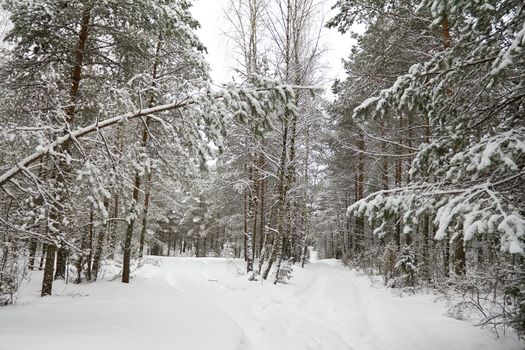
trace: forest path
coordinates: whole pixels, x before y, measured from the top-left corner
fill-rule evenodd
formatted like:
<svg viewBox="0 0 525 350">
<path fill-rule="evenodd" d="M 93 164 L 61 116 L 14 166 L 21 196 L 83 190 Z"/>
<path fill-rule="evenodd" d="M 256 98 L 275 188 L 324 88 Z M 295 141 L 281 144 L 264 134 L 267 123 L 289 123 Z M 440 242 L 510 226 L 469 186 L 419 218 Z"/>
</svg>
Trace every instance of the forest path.
<svg viewBox="0 0 525 350">
<path fill-rule="evenodd" d="M 275 285 L 269 282 L 249 282 L 243 274 L 243 261 L 216 258 L 154 258 L 136 272 L 129 286 L 116 281 L 77 285 L 55 283 L 54 296 L 41 299 L 36 298 L 40 276 L 37 272 L 25 287 L 21 303 L 15 307 L 0 308 L 0 350 L 37 349 L 169 349 L 282 350 L 308 349 L 331 350 L 439 350 L 443 349 L 458 350 L 521 350 L 524 346 L 510 338 L 497 340 L 487 331 L 444 316 L 445 309 L 442 304 L 433 302 L 431 296 L 396 297 L 388 290 L 371 284 L 370 280 L 343 267 L 335 260 L 320 261 L 307 265 L 304 270 L 296 265 L 291 283 Z"/>
</svg>

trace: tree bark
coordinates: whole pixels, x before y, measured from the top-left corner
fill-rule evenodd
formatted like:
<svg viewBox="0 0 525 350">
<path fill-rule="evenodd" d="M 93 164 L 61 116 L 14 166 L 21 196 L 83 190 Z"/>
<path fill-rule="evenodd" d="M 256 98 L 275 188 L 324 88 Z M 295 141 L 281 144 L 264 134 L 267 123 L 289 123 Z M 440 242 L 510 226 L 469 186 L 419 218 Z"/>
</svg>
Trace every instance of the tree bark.
<svg viewBox="0 0 525 350">
<path fill-rule="evenodd" d="M 260 192 L 259 198 L 260 196 L 259 221 L 259 247 L 258 252 L 262 252 L 262 248 L 265 243 L 265 239 L 263 239 L 265 232 L 264 225 L 265 227 L 265 181 L 264 177 L 260 177 L 260 184 L 259 188 Z M 264 157 L 261 153 L 261 158 L 260 169 L 263 170 L 265 162 Z M 263 258 L 260 256 L 259 254 L 259 258 Z M 259 271 L 260 273 L 260 268 Z"/>
<path fill-rule="evenodd" d="M 139 258 L 143 257 L 144 244 L 147 227 L 147 220 L 149 208 L 150 197 L 152 181 L 152 171 L 150 171 L 147 176 L 146 182 L 145 186 L 146 186 L 145 192 L 143 213 L 142 226 L 139 249 Z M 169 254 L 169 246 L 168 248 L 168 256 Z"/>
<path fill-rule="evenodd" d="M 80 27 L 78 44 L 75 55 L 72 73 L 72 79 L 70 91 L 70 105 L 66 109 L 67 123 L 72 124 L 76 110 L 76 106 L 79 93 L 81 78 L 82 80 L 82 70 L 85 53 L 85 49 L 87 42 L 91 17 L 91 8 L 85 8 L 83 12 Z"/>
<path fill-rule="evenodd" d="M 248 248 L 248 203 L 247 205 L 248 199 L 247 191 L 245 188 L 244 193 L 244 214 L 243 221 L 244 219 L 243 226 L 243 241 L 244 255 L 244 259 L 248 264 L 248 252 L 247 254 Z"/>
<path fill-rule="evenodd" d="M 45 263 L 43 280 L 41 292 L 42 297 L 52 294 L 52 290 L 53 276 L 55 262 L 56 246 L 52 243 L 48 243 L 46 249 L 46 258 Z"/>
<path fill-rule="evenodd" d="M 42 243 L 41 248 L 41 255 L 39 263 L 39 269 L 40 271 L 43 269 L 44 265 L 44 260 L 46 260 L 47 245 L 46 243 Z"/>
<path fill-rule="evenodd" d="M 447 279 L 450 275 L 450 247 L 449 236 L 447 233 L 447 237 L 444 239 L 443 256 L 443 262 L 444 274 Z"/>
<path fill-rule="evenodd" d="M 94 231 L 94 210 L 91 210 L 90 217 L 90 221 L 91 223 L 89 227 L 88 243 L 87 252 L 88 250 L 86 262 L 87 263 L 86 270 L 86 276 L 88 281 L 92 279 L 92 264 L 91 266 L 92 261 L 93 241 L 95 232 Z"/>
<path fill-rule="evenodd" d="M 103 253 L 104 240 L 106 236 L 104 233 L 110 229 L 110 222 L 107 222 L 105 230 L 100 230 L 97 238 L 95 250 L 93 259 L 92 272 L 92 281 L 97 279 L 101 261 Z M 109 204 L 109 199 L 104 202 L 105 209 L 108 210 Z"/>
<path fill-rule="evenodd" d="M 113 213 L 112 217 L 112 221 L 110 230 L 109 243 L 109 249 L 108 247 L 109 253 L 108 258 L 110 259 L 114 259 L 114 256 L 116 245 L 118 227 L 119 203 L 119 194 L 117 191 L 114 195 Z"/>
<path fill-rule="evenodd" d="M 54 277 L 55 280 L 63 280 L 66 278 L 67 258 L 67 252 L 66 247 L 62 246 L 57 250 L 56 265 L 56 269 Z"/>
<path fill-rule="evenodd" d="M 141 182 L 140 175 L 139 177 L 138 171 L 135 175 L 133 191 L 132 196 L 133 204 L 132 202 L 131 213 L 132 217 L 128 223 L 125 237 L 123 251 L 124 249 L 123 260 L 123 264 L 122 283 L 129 283 L 130 274 L 131 252 L 131 246 L 133 234 L 135 219 L 133 216 L 136 211 L 136 207 L 138 200 Z M 147 132 L 145 127 L 143 140 L 147 140 Z"/>
<path fill-rule="evenodd" d="M 464 242 L 463 237 L 459 237 L 454 244 L 454 271 L 457 276 L 464 276 L 466 273 L 466 256 L 464 246 Z"/>
<path fill-rule="evenodd" d="M 30 270 L 34 270 L 35 267 L 36 253 L 38 245 L 38 241 L 36 238 L 32 238 L 30 241 L 29 248 L 29 268 Z"/>
<path fill-rule="evenodd" d="M 360 151 L 358 157 L 358 172 L 356 186 L 357 186 L 356 197 L 356 201 L 361 200 L 364 196 L 364 186 L 365 154 L 366 148 L 365 141 L 363 133 L 359 133 L 358 148 Z M 364 250 L 365 226 L 365 222 L 363 218 L 359 217 L 355 219 L 356 225 L 356 248 L 358 252 L 362 252 Z"/>
</svg>

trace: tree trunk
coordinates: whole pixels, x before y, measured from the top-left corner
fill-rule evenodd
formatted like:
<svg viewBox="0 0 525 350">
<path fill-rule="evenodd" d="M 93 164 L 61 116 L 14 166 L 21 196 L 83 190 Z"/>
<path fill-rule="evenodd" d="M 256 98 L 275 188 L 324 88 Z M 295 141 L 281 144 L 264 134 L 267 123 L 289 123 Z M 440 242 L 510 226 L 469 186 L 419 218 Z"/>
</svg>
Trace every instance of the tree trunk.
<svg viewBox="0 0 525 350">
<path fill-rule="evenodd" d="M 264 228 L 265 224 L 265 181 L 264 177 L 260 177 L 260 193 L 259 224 L 259 247 L 258 251 L 262 253 L 263 245 L 267 242 L 263 237 L 266 231 Z M 263 169 L 264 165 L 263 155 L 261 155 L 261 163 L 260 168 Z M 258 257 L 261 258 L 261 256 Z M 260 273 L 260 268 L 259 271 Z"/>
<path fill-rule="evenodd" d="M 133 213 L 137 212 L 136 211 L 136 205 L 138 202 L 139 193 L 139 189 L 141 184 L 141 180 L 138 171 L 135 175 L 132 199 L 133 202 L 131 207 L 132 217 L 128 223 L 124 242 L 123 253 L 123 262 L 122 283 L 129 283 L 130 274 L 131 252 L 131 247 L 134 227 L 135 219 Z M 147 130 L 145 127 L 144 135 L 146 135 L 143 139 L 147 139 Z"/>
<path fill-rule="evenodd" d="M 43 280 L 41 292 L 41 297 L 53 294 L 52 293 L 52 286 L 54 274 L 55 257 L 56 251 L 56 247 L 53 243 L 48 243 L 46 248 L 46 259 L 45 263 Z"/>
<path fill-rule="evenodd" d="M 30 270 L 34 270 L 35 267 L 36 253 L 38 245 L 38 241 L 36 238 L 32 238 L 30 241 L 29 248 L 29 268 Z"/>
<path fill-rule="evenodd" d="M 282 239 L 278 240 L 277 243 L 277 256 L 276 258 L 277 264 L 273 284 L 277 284 L 279 280 L 279 274 L 283 258 L 283 248 L 285 240 L 285 235 L 282 235 Z"/>
<path fill-rule="evenodd" d="M 197 236 L 197 238 L 195 244 L 195 256 L 197 257 L 201 257 L 200 242 L 200 236 Z"/>
<path fill-rule="evenodd" d="M 243 241 L 244 255 L 244 259 L 248 264 L 248 253 L 247 255 L 248 247 L 248 221 L 247 206 L 248 208 L 247 201 L 248 203 L 247 196 L 247 192 L 245 188 L 244 193 L 244 216 L 243 221 L 244 219 L 243 226 Z"/>
<path fill-rule="evenodd" d="M 249 177 L 253 187 L 250 192 L 249 198 L 249 202 L 248 215 L 247 221 L 251 220 L 251 232 L 246 234 L 248 235 L 246 242 L 247 250 L 247 268 L 247 273 L 253 272 L 253 266 L 255 255 L 256 234 L 258 213 L 258 200 L 259 186 L 258 188 L 259 180 L 258 171 L 254 168 L 259 165 L 258 156 L 255 160 L 253 155 L 250 158 L 251 163 L 249 167 Z"/>
<path fill-rule="evenodd" d="M 133 214 L 127 227 L 124 244 L 123 270 L 122 277 L 122 283 L 129 283 L 131 255 L 131 246 L 135 219 Z M 131 209 L 132 213 L 136 213 L 136 206 L 138 202 L 139 193 L 141 184 L 141 180 L 139 172 L 137 171 L 134 177 L 134 184 L 132 198 L 133 203 Z M 152 84 L 152 88 L 156 87 L 157 72 L 159 63 L 162 40 L 159 35 L 159 38 L 156 48 L 155 61 L 153 65 L 153 69 L 152 76 L 153 80 Z M 146 117 L 144 123 L 144 129 L 143 129 L 141 146 L 144 150 L 147 146 L 149 138 L 150 117 Z M 152 108 L 155 98 L 155 97 L 152 93 L 148 106 Z"/>
<path fill-rule="evenodd" d="M 423 273 L 422 272 L 423 278 L 430 282 L 431 278 L 430 256 L 429 251 L 428 237 L 430 228 L 430 223 L 429 214 L 424 214 L 423 225 L 421 234 L 422 240 L 422 251 Z"/>
<path fill-rule="evenodd" d="M 357 188 L 356 195 L 356 201 L 360 200 L 364 198 L 364 187 L 365 153 L 365 142 L 364 135 L 360 132 L 358 143 L 358 147 L 360 151 L 358 157 L 358 172 L 356 184 Z M 357 251 L 361 252 L 364 250 L 365 226 L 365 222 L 363 218 L 359 217 L 355 219 L 356 223 L 356 247 Z"/>
<path fill-rule="evenodd" d="M 106 231 L 110 229 L 110 223 L 106 223 L 106 230 L 100 230 L 98 235 L 97 238 L 96 246 L 93 259 L 92 272 L 92 280 L 96 280 L 97 279 L 101 261 L 103 253 L 103 249 L 105 234 Z M 109 201 L 107 199 L 104 203 L 104 205 L 107 211 L 109 205 Z"/>
<path fill-rule="evenodd" d="M 86 276 L 88 281 L 92 279 L 92 264 L 91 266 L 92 261 L 92 257 L 94 233 L 94 212 L 95 211 L 91 210 L 90 217 L 90 221 L 91 223 L 89 227 L 88 244 L 87 251 L 88 251 L 86 264 L 87 262 L 86 271 Z"/>
<path fill-rule="evenodd" d="M 77 47 L 75 51 L 74 64 L 71 74 L 71 85 L 69 93 L 70 101 L 69 105 L 65 109 L 66 121 L 72 128 L 75 114 L 77 100 L 79 93 L 82 76 L 82 70 L 84 59 L 84 52 L 88 37 L 91 15 L 91 7 L 84 8 L 81 20 Z M 65 256 L 66 252 L 62 246 L 59 250 L 59 254 L 57 264 L 57 274 L 53 276 L 55 260 L 55 255 L 57 248 L 52 242 L 47 247 L 46 260 L 41 296 L 51 295 L 52 289 L 53 278 L 65 278 L 66 258 Z M 57 178 L 58 184 L 65 184 L 65 179 L 63 173 L 58 173 Z M 62 146 L 62 151 L 66 153 L 72 140 L 67 140 Z M 59 167 L 65 165 L 64 161 L 59 161 Z"/>
<path fill-rule="evenodd" d="M 67 260 L 67 251 L 63 244 L 60 248 L 58 248 L 56 260 L 56 269 L 54 277 L 55 280 L 64 280 L 66 276 Z"/>
<path fill-rule="evenodd" d="M 114 257 L 116 245 L 118 226 L 119 204 L 119 194 L 117 191 L 114 195 L 114 200 L 112 220 L 110 231 L 109 242 L 109 249 L 108 247 L 109 253 L 108 258 L 110 259 L 114 259 Z"/>
<path fill-rule="evenodd" d="M 279 198 L 277 231 L 275 232 L 274 243 L 272 246 L 270 257 L 266 268 L 262 276 L 264 280 L 267 279 L 272 266 L 276 259 L 282 259 L 282 245 L 284 226 L 284 221 L 286 205 L 286 199 L 287 185 L 286 181 L 287 169 L 287 153 L 288 133 L 289 129 L 287 116 L 285 116 L 285 120 L 283 126 L 283 131 L 281 153 L 280 157 L 279 180 Z"/>
<path fill-rule="evenodd" d="M 91 8 L 85 8 L 83 12 L 80 28 L 79 35 L 78 45 L 76 50 L 74 62 L 75 62 L 72 72 L 72 81 L 70 91 L 70 105 L 66 109 L 67 121 L 70 125 L 73 121 L 76 108 L 76 104 L 79 94 L 80 82 L 82 78 L 82 69 L 84 60 L 85 48 L 87 42 L 91 16 Z"/>
<path fill-rule="evenodd" d="M 150 197 L 152 181 L 152 171 L 150 171 L 147 176 L 145 187 L 146 186 L 145 192 L 144 204 L 141 235 L 140 237 L 139 254 L 139 258 L 143 257 L 144 244 L 147 227 L 147 218 L 148 214 Z M 169 247 L 168 252 L 169 254 Z"/>
<path fill-rule="evenodd" d="M 39 263 L 39 269 L 40 271 L 43 269 L 44 265 L 44 260 L 46 260 L 47 245 L 46 243 L 42 243 L 41 248 L 41 255 Z"/>
<path fill-rule="evenodd" d="M 466 256 L 464 246 L 464 242 L 463 237 L 461 237 L 455 242 L 454 251 L 454 271 L 457 276 L 464 276 L 466 273 Z"/>
<path fill-rule="evenodd" d="M 256 236 L 258 214 L 259 202 L 259 180 L 258 171 L 254 169 L 253 174 L 253 183 L 254 185 L 252 201 L 252 207 L 253 209 L 251 215 L 253 219 L 252 228 L 252 253 L 251 257 L 252 265 L 251 272 L 253 269 L 253 262 L 255 258 Z M 257 159 L 257 165 L 259 162 Z"/>
<path fill-rule="evenodd" d="M 259 274 L 261 273 L 263 264 L 264 264 L 266 252 L 266 247 L 268 234 L 268 230 L 266 229 L 265 229 L 262 236 L 261 242 L 262 246 L 259 255 L 259 261 L 257 273 Z"/>
<path fill-rule="evenodd" d="M 443 256 L 443 262 L 444 274 L 447 279 L 450 275 L 450 245 L 449 236 L 447 233 L 447 236 L 444 241 Z"/>
</svg>

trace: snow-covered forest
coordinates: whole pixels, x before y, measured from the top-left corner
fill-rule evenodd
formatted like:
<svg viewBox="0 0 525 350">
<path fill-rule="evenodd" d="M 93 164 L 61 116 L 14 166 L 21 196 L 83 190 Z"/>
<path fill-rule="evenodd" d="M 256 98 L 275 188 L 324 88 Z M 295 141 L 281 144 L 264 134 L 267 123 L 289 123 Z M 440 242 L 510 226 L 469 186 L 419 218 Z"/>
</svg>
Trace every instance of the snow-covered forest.
<svg viewBox="0 0 525 350">
<path fill-rule="evenodd" d="M 226 0 L 221 16 L 234 72 L 228 82 L 213 81 L 206 42 L 201 40 L 192 0 L 0 0 L 0 349 L 142 349 L 146 347 L 193 349 L 524 349 L 525 329 L 525 3 L 521 0 Z M 344 74 L 331 79 L 326 61 L 331 52 L 323 37 L 328 30 L 353 43 L 343 59 Z"/>
</svg>

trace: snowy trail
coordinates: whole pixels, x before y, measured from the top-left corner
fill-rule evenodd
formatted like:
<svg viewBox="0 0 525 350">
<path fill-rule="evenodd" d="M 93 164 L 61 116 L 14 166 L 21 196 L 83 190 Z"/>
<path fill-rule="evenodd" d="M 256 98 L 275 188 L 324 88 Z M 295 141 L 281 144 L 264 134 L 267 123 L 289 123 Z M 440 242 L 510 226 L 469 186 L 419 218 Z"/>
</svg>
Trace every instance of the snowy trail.
<svg viewBox="0 0 525 350">
<path fill-rule="evenodd" d="M 157 258 L 161 266 L 146 265 L 138 272 L 130 285 L 103 281 L 95 284 L 58 286 L 55 293 L 64 295 L 32 300 L 27 295 L 37 294 L 39 275 L 24 288 L 26 301 L 16 307 L 0 308 L 0 350 L 37 349 L 141 349 L 150 348 L 254 350 L 276 349 L 363 350 L 442 350 L 514 350 L 523 349 L 523 344 L 507 337 L 498 341 L 489 332 L 444 316 L 443 304 L 431 302 L 431 296 L 396 297 L 383 288 L 371 286 L 370 281 L 340 266 L 334 261 L 321 261 L 308 265 L 304 270 L 296 267 L 291 284 L 274 286 L 270 283 L 250 282 L 236 273 L 242 268 L 242 262 L 223 259 Z"/>
</svg>

